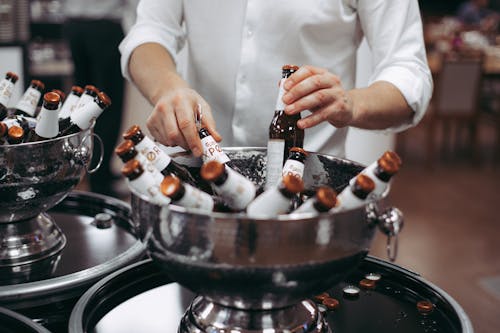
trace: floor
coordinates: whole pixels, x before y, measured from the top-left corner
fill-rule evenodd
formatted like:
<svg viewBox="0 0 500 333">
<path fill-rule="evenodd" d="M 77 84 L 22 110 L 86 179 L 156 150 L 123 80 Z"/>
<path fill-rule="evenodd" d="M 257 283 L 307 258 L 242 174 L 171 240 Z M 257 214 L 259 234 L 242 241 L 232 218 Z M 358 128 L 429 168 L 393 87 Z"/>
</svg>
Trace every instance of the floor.
<svg viewBox="0 0 500 333">
<path fill-rule="evenodd" d="M 435 284 L 447 292 L 462 306 L 469 316 L 476 333 L 489 333 L 500 332 L 500 217 L 499 213 L 500 201 L 500 163 L 494 155 L 494 149 L 491 145 L 494 135 L 489 127 L 482 127 L 481 140 L 480 160 L 474 162 L 470 160 L 467 150 L 456 149 L 453 153 L 444 155 L 429 168 L 421 145 L 424 133 L 421 129 L 417 128 L 408 133 L 402 154 L 404 162 L 403 168 L 394 180 L 388 203 L 403 211 L 405 219 L 404 228 L 400 236 L 399 253 L 395 263 L 420 274 L 425 279 Z M 386 259 L 385 236 L 379 234 L 374 242 L 371 254 Z"/>
</svg>

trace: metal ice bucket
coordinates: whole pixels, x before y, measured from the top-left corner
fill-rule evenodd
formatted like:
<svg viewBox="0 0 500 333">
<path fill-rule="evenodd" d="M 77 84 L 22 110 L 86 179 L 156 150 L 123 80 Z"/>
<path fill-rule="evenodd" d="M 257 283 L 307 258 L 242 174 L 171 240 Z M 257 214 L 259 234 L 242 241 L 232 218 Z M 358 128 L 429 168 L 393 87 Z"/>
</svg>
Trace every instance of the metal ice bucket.
<svg viewBox="0 0 500 333">
<path fill-rule="evenodd" d="M 103 148 L 102 142 L 91 128 L 85 131 L 44 141 L 0 146 L 0 272 L 3 278 L 14 278 L 30 274 L 38 265 L 45 270 L 45 266 L 52 267 L 57 260 L 56 255 L 64 248 L 66 241 L 65 237 L 49 215 L 45 212 L 63 200 L 66 196 L 78 183 L 86 172 L 91 173 L 98 169 L 102 160 Z M 96 165 L 93 169 L 89 169 L 94 145 L 94 137 L 100 145 L 100 156 Z"/>
<path fill-rule="evenodd" d="M 383 214 L 378 214 L 380 200 L 364 207 L 340 213 L 325 213 L 318 216 L 305 215 L 293 218 L 284 215 L 274 219 L 253 219 L 243 214 L 214 213 L 210 214 L 173 205 L 159 206 L 136 193 L 132 193 L 132 213 L 137 232 L 148 245 L 150 255 L 157 264 L 161 265 L 172 279 L 218 305 L 241 309 L 273 309 L 293 305 L 330 287 L 354 269 L 367 254 L 375 234 L 377 224 L 391 237 L 396 235 L 402 223 L 402 217 L 396 209 L 391 209 Z M 349 180 L 362 170 L 363 166 L 354 162 L 318 153 L 310 153 L 306 162 L 304 178 L 306 193 L 312 193 L 317 186 L 327 184 L 339 191 L 346 187 Z M 245 175 L 259 185 L 264 184 L 266 152 L 264 148 L 233 147 L 223 149 Z"/>
<path fill-rule="evenodd" d="M 93 133 L 90 129 L 78 133 L 45 141 L 12 145 L 0 145 L 0 201 L 0 223 L 7 223 L 34 217 L 51 208 L 61 201 L 71 189 L 75 187 L 86 171 L 93 173 L 88 167 L 93 148 Z M 99 167 L 99 163 L 94 169 Z"/>
</svg>

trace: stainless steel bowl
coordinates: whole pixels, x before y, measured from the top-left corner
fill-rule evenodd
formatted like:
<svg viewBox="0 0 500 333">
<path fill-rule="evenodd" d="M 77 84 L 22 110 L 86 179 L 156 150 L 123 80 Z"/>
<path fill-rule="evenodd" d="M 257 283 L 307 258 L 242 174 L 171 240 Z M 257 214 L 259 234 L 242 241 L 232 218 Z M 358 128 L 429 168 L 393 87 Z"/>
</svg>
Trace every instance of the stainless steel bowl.
<svg viewBox="0 0 500 333">
<path fill-rule="evenodd" d="M 14 279 L 18 276 L 24 276 L 27 271 L 39 270 L 48 271 L 54 267 L 58 260 L 57 256 L 66 244 L 66 238 L 50 216 L 45 212 L 63 200 L 70 191 L 75 187 L 86 172 L 91 173 L 99 168 L 103 155 L 102 142 L 91 128 L 85 131 L 44 141 L 11 145 L 0 145 L 0 234 L 2 238 L 0 245 L 0 273 Z M 96 166 L 90 171 L 89 166 L 92 157 L 94 138 L 98 138 L 101 155 Z"/>
<path fill-rule="evenodd" d="M 87 170 L 88 164 L 92 154 L 93 146 L 93 133 L 90 129 L 75 134 L 40 142 L 11 145 L 0 145 L 0 198 L 0 223 L 7 223 L 34 217 L 51 208 L 61 201 L 71 189 L 75 187 Z"/>
<path fill-rule="evenodd" d="M 378 224 L 386 226 L 385 230 L 392 230 L 394 236 L 402 220 L 390 224 L 386 216 L 395 217 L 393 209 L 387 214 L 378 214 L 379 201 L 360 208 L 340 213 L 326 213 L 319 216 L 301 216 L 293 218 L 284 215 L 274 219 L 252 219 L 244 214 L 208 213 L 186 209 L 172 204 L 165 206 L 156 205 L 140 195 L 132 193 L 132 212 L 137 232 L 148 245 L 150 255 L 157 264 L 161 265 L 173 280 L 201 295 L 204 299 L 222 306 L 240 309 L 266 310 L 291 306 L 332 286 L 355 268 L 368 252 Z M 340 191 L 364 167 L 354 162 L 318 153 L 310 153 L 306 162 L 304 178 L 306 193 L 313 193 L 316 187 L 327 184 Z M 236 166 L 249 178 L 259 185 L 264 184 L 266 152 L 265 148 L 233 147 L 224 149 Z M 386 227 L 397 223 L 398 227 L 390 228 Z"/>
</svg>

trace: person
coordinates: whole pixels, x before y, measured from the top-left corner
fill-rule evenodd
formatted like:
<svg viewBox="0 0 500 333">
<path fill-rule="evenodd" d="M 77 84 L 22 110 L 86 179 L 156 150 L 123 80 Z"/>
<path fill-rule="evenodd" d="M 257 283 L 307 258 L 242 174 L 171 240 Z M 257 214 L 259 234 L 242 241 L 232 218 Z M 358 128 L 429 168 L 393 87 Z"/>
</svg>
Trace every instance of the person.
<svg viewBox="0 0 500 333">
<path fill-rule="evenodd" d="M 284 2 L 272 1 L 191 1 L 171 0 L 165 1 L 141 0 L 137 10 L 137 21 L 120 45 L 122 73 L 129 80 L 133 82 L 154 107 L 147 121 L 148 129 L 157 141 L 167 146 L 180 146 L 191 151 L 196 156 L 200 156 L 202 151 L 195 124 L 196 112 L 201 105 L 204 125 L 223 146 L 266 146 L 270 121 L 274 111 L 282 65 L 290 63 L 300 65 L 300 69 L 287 80 L 283 99 L 288 114 L 302 113 L 298 126 L 305 129 L 304 149 L 343 157 L 345 153 L 345 140 L 348 127 L 400 131 L 416 124 L 422 118 L 431 97 L 433 84 L 426 58 L 418 0 L 352 0 L 310 1 L 292 0 Z M 357 49 L 364 35 L 373 53 L 374 72 L 367 87 L 354 88 Z"/>
<path fill-rule="evenodd" d="M 64 25 L 64 35 L 69 45 L 74 66 L 74 84 L 83 86 L 90 84 L 105 92 L 113 100 L 111 105 L 96 121 L 94 130 L 102 139 L 104 145 L 103 160 L 101 166 L 96 173 L 89 176 L 90 191 L 107 195 L 116 196 L 113 186 L 113 181 L 119 178 L 112 172 L 111 159 L 119 134 L 123 110 L 124 81 L 120 68 L 120 55 L 118 46 L 124 37 L 124 24 L 128 7 L 137 4 L 123 0 L 91 0 L 87 1 L 73 0 L 65 0 L 63 9 L 66 19 Z"/>
</svg>

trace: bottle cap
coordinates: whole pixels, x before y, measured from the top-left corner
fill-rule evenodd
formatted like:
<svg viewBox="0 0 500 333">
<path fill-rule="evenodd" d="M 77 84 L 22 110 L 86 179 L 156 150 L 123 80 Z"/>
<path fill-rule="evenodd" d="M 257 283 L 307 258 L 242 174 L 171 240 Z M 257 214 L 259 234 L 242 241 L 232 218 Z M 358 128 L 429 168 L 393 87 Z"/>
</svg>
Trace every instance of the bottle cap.
<svg viewBox="0 0 500 333">
<path fill-rule="evenodd" d="M 78 86 L 74 85 L 76 86 L 72 86 L 71 91 L 74 94 L 78 96 L 81 96 L 83 94 L 84 90 L 82 87 Z"/>
<path fill-rule="evenodd" d="M 378 161 L 378 165 L 382 170 L 385 173 L 391 176 L 395 174 L 399 171 L 399 166 L 395 160 L 387 158 L 381 157 Z"/>
<path fill-rule="evenodd" d="M 299 69 L 299 67 L 295 65 L 290 64 L 286 64 L 282 66 L 282 70 L 284 71 L 286 70 L 291 71 L 295 71 Z"/>
<path fill-rule="evenodd" d="M 39 80 L 32 80 L 31 83 L 31 85 L 35 88 L 40 91 L 42 91 L 46 88 L 45 87 L 44 83 Z"/>
<path fill-rule="evenodd" d="M 300 147 L 294 147 L 290 148 L 289 153 L 293 152 L 297 152 L 302 154 L 306 156 L 308 156 L 308 152 L 302 148 Z"/>
<path fill-rule="evenodd" d="M 398 165 L 399 168 L 402 164 L 402 161 L 399 155 L 393 151 L 387 150 L 389 151 L 384 152 L 384 153 L 381 157 L 381 158 L 389 160 L 391 160 Z"/>
<path fill-rule="evenodd" d="M 303 191 L 304 189 L 304 184 L 301 178 L 288 174 L 284 176 L 283 177 L 282 182 L 287 191 L 293 194 L 299 193 Z"/>
<path fill-rule="evenodd" d="M 131 139 L 137 136 L 142 134 L 141 128 L 138 126 L 140 125 L 133 125 L 129 127 L 129 129 L 122 133 L 124 134 L 122 135 L 125 140 L 130 140 L 134 141 Z"/>
<path fill-rule="evenodd" d="M 331 296 L 329 294 L 328 292 L 324 292 L 318 295 L 314 296 L 314 299 L 315 301 L 320 303 L 325 299 Z"/>
<path fill-rule="evenodd" d="M 12 125 L 8 130 L 8 136 L 14 140 L 19 140 L 23 138 L 24 136 L 24 131 L 22 127 L 16 125 Z"/>
<path fill-rule="evenodd" d="M 84 88 L 84 93 L 88 94 L 94 97 L 98 95 L 99 89 L 93 85 L 86 85 Z"/>
<path fill-rule="evenodd" d="M 326 297 L 322 302 L 323 305 L 327 307 L 328 310 L 333 310 L 337 309 L 340 305 L 340 303 L 337 299 L 330 297 Z"/>
<path fill-rule="evenodd" d="M 64 92 L 58 89 L 52 89 L 51 92 L 53 92 L 57 93 L 60 97 L 60 99 L 61 101 L 65 99 L 66 95 Z"/>
<path fill-rule="evenodd" d="M 115 152 L 117 156 L 121 158 L 124 163 L 125 163 L 132 158 L 130 156 L 132 151 L 136 152 L 135 156 L 137 154 L 134 143 L 130 140 L 125 140 L 115 148 Z"/>
<path fill-rule="evenodd" d="M 426 300 L 422 300 L 422 301 L 417 302 L 417 310 L 422 314 L 427 314 L 431 313 L 434 309 L 434 304 L 431 302 Z"/>
<path fill-rule="evenodd" d="M 364 289 L 375 289 L 376 285 L 376 281 L 374 280 L 367 279 L 363 279 L 359 282 L 359 286 Z"/>
<path fill-rule="evenodd" d="M 49 93 L 45 93 L 43 99 L 44 103 L 43 104 L 46 109 L 52 110 L 57 109 L 61 100 L 61 96 L 58 93 L 54 92 L 47 92 Z"/>
<path fill-rule="evenodd" d="M 111 104 L 111 100 L 109 96 L 103 92 L 102 91 L 97 93 L 96 101 L 102 109 L 109 107 Z"/>
<path fill-rule="evenodd" d="M 160 191 L 166 196 L 170 197 L 175 196 L 175 195 L 181 188 L 181 184 L 182 186 L 180 179 L 172 175 L 167 175 L 169 176 L 165 176 L 160 185 Z"/>
<path fill-rule="evenodd" d="M 355 184 L 359 190 L 360 190 L 366 193 L 369 193 L 373 191 L 375 187 L 375 183 L 374 182 L 370 177 L 363 174 L 359 174 L 356 178 Z"/>
<path fill-rule="evenodd" d="M 133 180 L 139 177 L 144 171 L 144 170 L 142 166 L 138 160 L 132 159 L 125 163 L 121 170 L 122 174 L 130 180 Z"/>
<path fill-rule="evenodd" d="M 200 170 L 201 177 L 205 180 L 211 182 L 215 181 L 216 180 L 223 175 L 223 174 L 225 170 L 225 165 L 215 160 L 212 160 L 207 162 L 203 164 Z"/>
<path fill-rule="evenodd" d="M 19 77 L 18 76 L 16 73 L 12 72 L 10 72 L 10 71 L 6 73 L 6 78 L 10 80 L 12 83 L 16 83 Z"/>
<path fill-rule="evenodd" d="M 336 207 L 335 206 L 337 202 L 337 194 L 335 190 L 328 186 L 322 186 L 317 189 L 316 193 L 316 197 L 319 204 L 327 211 L 334 207 Z"/>
</svg>

